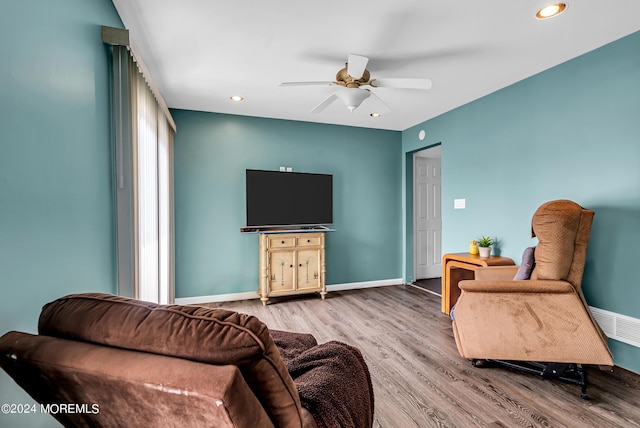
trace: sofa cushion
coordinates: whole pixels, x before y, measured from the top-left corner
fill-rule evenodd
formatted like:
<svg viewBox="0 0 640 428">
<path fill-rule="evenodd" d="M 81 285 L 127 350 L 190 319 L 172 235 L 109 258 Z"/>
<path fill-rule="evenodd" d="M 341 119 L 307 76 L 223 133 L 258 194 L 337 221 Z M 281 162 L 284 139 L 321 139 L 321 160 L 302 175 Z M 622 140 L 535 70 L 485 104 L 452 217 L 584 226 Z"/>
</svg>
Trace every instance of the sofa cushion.
<svg viewBox="0 0 640 428">
<path fill-rule="evenodd" d="M 216 365 L 235 365 L 239 367 L 245 379 L 269 414 L 276 426 L 289 427 L 298 427 L 302 425 L 300 400 L 295 386 L 274 343 L 266 326 L 255 317 L 221 309 L 212 309 L 194 306 L 161 305 L 100 293 L 86 293 L 66 296 L 45 305 L 40 316 L 38 327 L 40 334 L 82 341 L 132 350 L 176 357 Z"/>
<path fill-rule="evenodd" d="M 533 216 L 532 225 L 533 234 L 537 237 L 539 242 L 535 250 L 535 260 L 536 264 L 530 279 L 563 280 L 567 278 L 572 263 L 576 236 L 578 229 L 582 208 L 574 202 L 566 200 L 556 200 L 541 205 Z"/>
<path fill-rule="evenodd" d="M 532 271 L 535 265 L 535 260 L 534 255 L 535 247 L 529 247 L 524 250 L 521 263 L 516 274 L 512 280 L 529 280 L 531 276 Z"/>
</svg>

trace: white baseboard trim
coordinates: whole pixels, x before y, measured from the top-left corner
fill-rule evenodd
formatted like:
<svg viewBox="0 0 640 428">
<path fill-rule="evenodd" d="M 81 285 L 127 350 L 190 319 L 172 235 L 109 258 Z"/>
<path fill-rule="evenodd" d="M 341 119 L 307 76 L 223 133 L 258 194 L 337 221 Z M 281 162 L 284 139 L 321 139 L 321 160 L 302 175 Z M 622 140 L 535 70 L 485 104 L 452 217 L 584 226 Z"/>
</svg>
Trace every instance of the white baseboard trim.
<svg viewBox="0 0 640 428">
<path fill-rule="evenodd" d="M 226 302 L 244 300 L 259 299 L 259 296 L 256 291 L 252 291 L 246 292 L 212 295 L 181 298 L 175 298 L 175 304 L 183 305 L 200 304 L 204 303 L 221 302 Z"/>
<path fill-rule="evenodd" d="M 258 299 L 259 295 L 254 291 L 246 292 L 213 295 L 178 298 L 175 299 L 175 304 L 184 305 L 220 302 L 226 302 L 244 300 Z M 385 286 L 400 285 L 404 284 L 402 278 L 392 279 L 371 281 L 348 283 L 327 285 L 327 292 L 369 288 Z"/>
<path fill-rule="evenodd" d="M 397 278 L 395 279 L 380 280 L 372 281 L 358 282 L 338 284 L 326 285 L 327 292 L 369 288 L 386 286 L 399 285 L 405 284 L 404 283 L 402 278 Z"/>
</svg>

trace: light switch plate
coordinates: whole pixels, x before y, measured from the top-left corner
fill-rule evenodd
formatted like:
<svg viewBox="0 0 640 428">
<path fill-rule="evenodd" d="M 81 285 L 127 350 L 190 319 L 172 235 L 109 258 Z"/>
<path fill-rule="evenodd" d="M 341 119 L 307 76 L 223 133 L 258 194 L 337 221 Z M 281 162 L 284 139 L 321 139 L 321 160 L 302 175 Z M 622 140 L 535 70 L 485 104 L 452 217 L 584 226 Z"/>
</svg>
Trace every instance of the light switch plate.
<svg viewBox="0 0 640 428">
<path fill-rule="evenodd" d="M 466 199 L 454 199 L 454 209 L 465 209 L 466 205 Z"/>
</svg>

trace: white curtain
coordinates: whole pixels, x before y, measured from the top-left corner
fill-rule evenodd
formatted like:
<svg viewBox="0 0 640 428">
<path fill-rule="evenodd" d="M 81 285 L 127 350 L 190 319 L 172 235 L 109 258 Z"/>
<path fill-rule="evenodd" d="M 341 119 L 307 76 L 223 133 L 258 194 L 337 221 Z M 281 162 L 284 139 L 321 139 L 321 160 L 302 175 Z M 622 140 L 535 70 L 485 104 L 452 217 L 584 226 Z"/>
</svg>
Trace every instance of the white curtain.
<svg viewBox="0 0 640 428">
<path fill-rule="evenodd" d="M 158 232 L 158 257 L 159 261 L 158 275 L 159 303 L 173 303 L 174 296 L 173 291 L 173 206 L 173 133 L 162 111 L 158 110 L 158 117 Z"/>
<path fill-rule="evenodd" d="M 116 141 L 116 154 L 118 230 L 118 294 L 158 303 L 172 303 L 174 298 L 173 249 L 173 142 L 174 124 L 163 101 L 158 99 L 159 95 L 150 88 L 156 88 L 141 70 L 145 70 L 144 66 L 136 61 L 125 46 L 114 46 L 114 117 Z"/>
<path fill-rule="evenodd" d="M 136 116 L 137 124 L 137 205 L 139 280 L 139 298 L 146 301 L 159 302 L 159 225 L 158 178 L 159 174 L 158 161 L 158 123 L 157 104 L 142 75 L 138 72 L 136 86 L 137 108 Z"/>
</svg>

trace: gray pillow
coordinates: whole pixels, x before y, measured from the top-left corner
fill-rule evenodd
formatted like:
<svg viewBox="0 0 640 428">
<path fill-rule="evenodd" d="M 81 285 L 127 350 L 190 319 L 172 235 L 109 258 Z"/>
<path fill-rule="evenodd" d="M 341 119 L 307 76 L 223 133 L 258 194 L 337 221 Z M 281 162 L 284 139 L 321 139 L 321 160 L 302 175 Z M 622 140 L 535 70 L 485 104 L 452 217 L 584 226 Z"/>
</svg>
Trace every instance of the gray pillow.
<svg viewBox="0 0 640 428">
<path fill-rule="evenodd" d="M 529 247 L 524 250 L 521 264 L 513 280 L 529 280 L 533 269 L 535 265 L 534 254 L 535 247 Z"/>
</svg>

